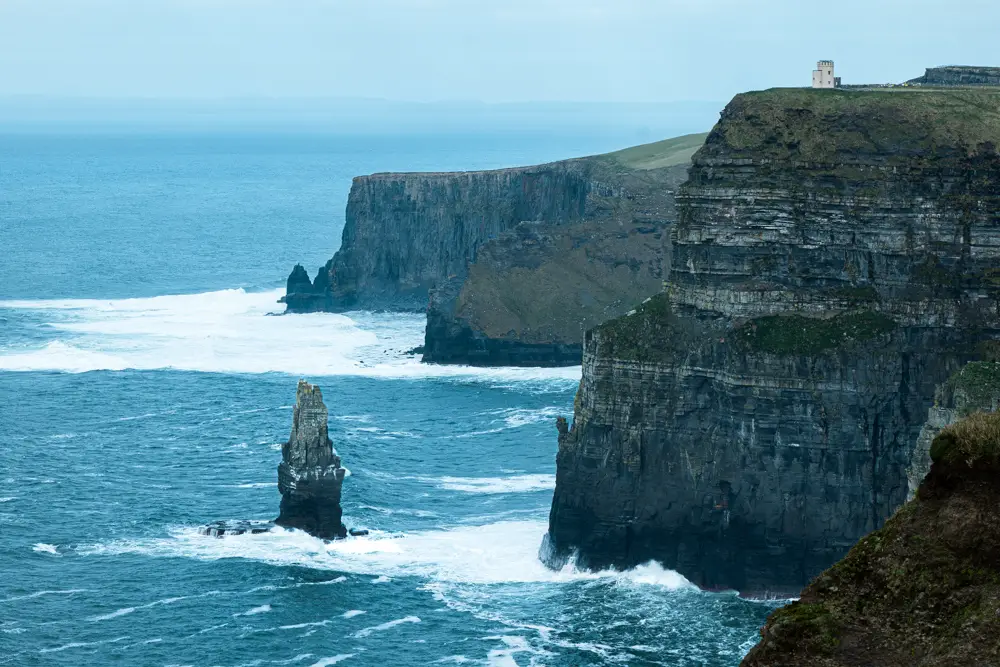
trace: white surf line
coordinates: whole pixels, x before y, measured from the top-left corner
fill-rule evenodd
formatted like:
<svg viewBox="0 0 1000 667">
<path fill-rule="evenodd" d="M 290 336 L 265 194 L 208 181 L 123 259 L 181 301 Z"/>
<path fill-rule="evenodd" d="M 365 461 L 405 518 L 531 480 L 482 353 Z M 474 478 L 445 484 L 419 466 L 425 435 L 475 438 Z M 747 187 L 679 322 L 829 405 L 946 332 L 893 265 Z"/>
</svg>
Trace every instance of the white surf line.
<svg viewBox="0 0 1000 667">
<path fill-rule="evenodd" d="M 43 654 L 59 652 L 75 648 L 96 646 L 114 643 L 118 643 L 129 639 L 129 636 L 123 636 L 117 638 L 92 642 L 73 642 L 55 648 L 43 649 L 39 650 L 39 653 Z"/>
<path fill-rule="evenodd" d="M 0 599 L 0 603 L 6 603 L 36 598 L 48 595 L 70 595 L 79 593 L 90 592 L 90 589 L 71 589 L 67 590 L 44 590 L 25 595 L 10 597 L 4 599 Z"/>
<path fill-rule="evenodd" d="M 414 623 L 420 623 L 421 619 L 416 616 L 407 616 L 407 617 L 391 621 L 381 624 L 364 628 L 354 633 L 350 636 L 357 638 L 363 638 L 368 636 L 375 632 L 381 632 L 398 626 L 403 624 Z"/>
</svg>

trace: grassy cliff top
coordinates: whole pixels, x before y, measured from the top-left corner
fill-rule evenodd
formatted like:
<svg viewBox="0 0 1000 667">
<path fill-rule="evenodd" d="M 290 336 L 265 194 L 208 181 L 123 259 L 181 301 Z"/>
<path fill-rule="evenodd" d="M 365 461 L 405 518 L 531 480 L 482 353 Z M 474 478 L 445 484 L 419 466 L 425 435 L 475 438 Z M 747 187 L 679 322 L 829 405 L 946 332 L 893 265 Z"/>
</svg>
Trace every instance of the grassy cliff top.
<svg viewBox="0 0 1000 667">
<path fill-rule="evenodd" d="M 745 157 L 826 162 L 851 157 L 877 156 L 884 160 L 897 156 L 905 159 L 942 153 L 969 152 L 985 143 L 1000 145 L 1000 89 L 935 89 L 903 88 L 880 90 L 826 90 L 797 88 L 770 90 L 740 94 L 732 100 L 695 160 L 717 157 Z"/>
<path fill-rule="evenodd" d="M 611 158 L 622 165 L 634 169 L 645 170 L 675 166 L 689 162 L 694 154 L 705 143 L 708 133 L 687 135 L 632 147 L 606 154 L 599 157 Z"/>
<path fill-rule="evenodd" d="M 968 667 L 1000 664 L 1000 482 L 995 457 L 1000 448 L 1000 415 L 978 413 L 943 431 L 935 442 L 935 461 L 916 498 L 906 504 L 880 529 L 859 540 L 846 557 L 816 578 L 803 592 L 800 600 L 773 612 L 762 632 L 762 641 L 745 659 L 742 667 L 858 667 L 876 665 L 883 667 Z M 985 453 L 992 457 L 992 462 L 982 458 Z"/>
</svg>

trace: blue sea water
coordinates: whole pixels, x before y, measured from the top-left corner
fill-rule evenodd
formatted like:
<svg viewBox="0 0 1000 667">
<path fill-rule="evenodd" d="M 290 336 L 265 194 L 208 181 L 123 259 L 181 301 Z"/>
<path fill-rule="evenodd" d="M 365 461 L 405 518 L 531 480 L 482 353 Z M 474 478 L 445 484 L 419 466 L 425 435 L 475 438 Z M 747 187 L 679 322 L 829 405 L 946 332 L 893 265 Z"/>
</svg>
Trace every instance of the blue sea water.
<svg viewBox="0 0 1000 667">
<path fill-rule="evenodd" d="M 313 271 L 336 250 L 352 175 L 374 171 L 472 169 L 532 163 L 616 148 L 612 140 L 553 135 L 338 136 L 330 134 L 0 134 L 0 647 L 0 665 L 381 665 L 472 664 L 507 665 L 737 665 L 772 605 L 697 591 L 679 575 L 651 564 L 626 572 L 548 571 L 537 560 L 554 484 L 554 417 L 570 414 L 580 369 L 481 369 L 423 366 L 404 352 L 422 341 L 422 317 L 407 314 L 359 313 L 272 317 L 287 271 L 299 260 Z M 331 412 L 330 434 L 351 475 L 345 483 L 344 508 L 349 525 L 371 529 L 371 535 L 328 544 L 294 531 L 216 539 L 197 535 L 198 526 L 219 519 L 273 519 L 279 500 L 275 482 L 281 442 L 288 436 L 297 377 L 320 383 Z"/>
</svg>

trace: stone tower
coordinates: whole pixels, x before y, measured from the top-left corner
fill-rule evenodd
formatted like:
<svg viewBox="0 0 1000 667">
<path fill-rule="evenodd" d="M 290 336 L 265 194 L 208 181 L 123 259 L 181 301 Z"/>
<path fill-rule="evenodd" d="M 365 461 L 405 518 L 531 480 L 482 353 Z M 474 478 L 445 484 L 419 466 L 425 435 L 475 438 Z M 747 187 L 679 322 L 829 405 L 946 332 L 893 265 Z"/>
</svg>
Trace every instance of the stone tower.
<svg viewBox="0 0 1000 667">
<path fill-rule="evenodd" d="M 834 62 L 831 60 L 820 60 L 817 64 L 817 69 L 813 71 L 812 78 L 812 88 L 818 88 L 831 89 L 836 87 L 836 78 L 834 74 Z"/>
</svg>

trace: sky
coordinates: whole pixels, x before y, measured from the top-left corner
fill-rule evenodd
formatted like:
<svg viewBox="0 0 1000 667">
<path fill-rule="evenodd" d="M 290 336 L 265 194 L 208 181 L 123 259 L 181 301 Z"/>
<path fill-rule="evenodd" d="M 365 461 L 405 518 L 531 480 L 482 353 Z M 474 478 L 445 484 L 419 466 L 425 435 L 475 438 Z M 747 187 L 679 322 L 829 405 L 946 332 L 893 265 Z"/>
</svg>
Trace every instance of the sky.
<svg viewBox="0 0 1000 667">
<path fill-rule="evenodd" d="M 0 0 L 0 96 L 50 96 L 88 98 L 220 99 L 241 98 L 363 98 L 415 102 L 474 101 L 492 103 L 560 102 L 665 103 L 689 100 L 727 100 L 740 91 L 780 86 L 808 85 L 817 59 L 834 59 L 845 83 L 897 82 L 923 74 L 924 67 L 943 64 L 1000 64 L 995 31 L 1000 23 L 1000 2 L 993 0 L 842 0 L 835 2 L 783 0 Z"/>
</svg>

